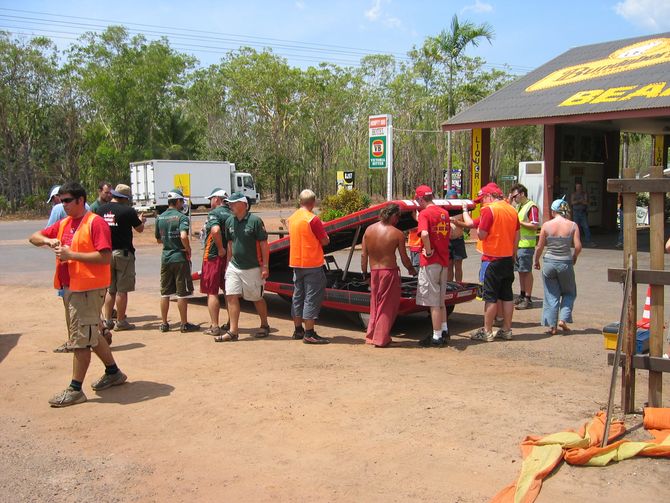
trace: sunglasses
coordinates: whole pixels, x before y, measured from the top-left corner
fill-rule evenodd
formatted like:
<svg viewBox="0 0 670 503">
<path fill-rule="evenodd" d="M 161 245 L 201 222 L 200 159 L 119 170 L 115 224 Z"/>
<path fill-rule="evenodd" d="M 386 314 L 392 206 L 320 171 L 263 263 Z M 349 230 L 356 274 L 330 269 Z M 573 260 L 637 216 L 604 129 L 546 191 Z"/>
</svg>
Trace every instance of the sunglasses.
<svg viewBox="0 0 670 503">
<path fill-rule="evenodd" d="M 62 198 L 60 199 L 62 203 L 64 203 L 68 204 L 80 198 L 71 197 L 67 197 L 69 198 Z"/>
</svg>

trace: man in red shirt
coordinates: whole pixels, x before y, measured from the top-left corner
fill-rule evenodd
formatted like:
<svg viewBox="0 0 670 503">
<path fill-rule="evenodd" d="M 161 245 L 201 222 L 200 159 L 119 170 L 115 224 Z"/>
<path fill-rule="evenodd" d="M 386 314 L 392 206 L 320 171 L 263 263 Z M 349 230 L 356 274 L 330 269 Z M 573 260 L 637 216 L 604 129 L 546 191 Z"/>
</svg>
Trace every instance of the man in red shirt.
<svg viewBox="0 0 670 503">
<path fill-rule="evenodd" d="M 440 347 L 448 341 L 449 337 L 445 300 L 449 259 L 449 249 L 450 217 L 447 211 L 433 203 L 433 193 L 430 187 L 423 185 L 416 188 L 415 193 L 415 198 L 421 209 L 418 218 L 418 232 L 422 242 L 423 248 L 420 260 L 420 268 L 418 276 L 416 300 L 417 305 L 430 306 L 433 333 L 420 341 L 420 345 L 427 347 Z"/>
<path fill-rule="evenodd" d="M 86 210 L 86 193 L 83 187 L 75 182 L 67 182 L 60 187 L 59 195 L 67 217 L 52 225 L 33 234 L 28 240 L 35 246 L 49 246 L 56 255 L 56 271 L 54 279 L 54 287 L 63 293 L 65 309 L 69 315 L 68 332 L 68 348 L 73 350 L 73 371 L 71 383 L 66 389 L 49 400 L 51 407 L 63 407 L 85 402 L 86 397 L 81 388 L 90 363 L 92 350 L 105 365 L 105 374 L 91 385 L 95 391 L 123 384 L 128 377 L 118 369 L 107 342 L 101 335 L 102 326 L 100 317 L 106 291 L 111 279 L 110 265 L 112 249 L 110 228 L 102 218 Z"/>
<path fill-rule="evenodd" d="M 497 337 L 507 340 L 512 338 L 511 322 L 514 309 L 512 286 L 514 279 L 514 258 L 517 252 L 520 225 L 516 210 L 504 199 L 501 189 L 494 183 L 489 183 L 480 190 L 475 202 L 482 203 L 480 217 L 473 221 L 464 202 L 463 209 L 463 219 L 466 226 L 476 227 L 479 240 L 477 247 L 482 254 L 482 265 L 480 271 L 480 276 L 485 304 L 484 326 L 471 334 L 473 340 L 491 342 Z M 503 327 L 494 334 L 493 325 L 497 310 L 497 302 L 502 301 Z"/>
</svg>

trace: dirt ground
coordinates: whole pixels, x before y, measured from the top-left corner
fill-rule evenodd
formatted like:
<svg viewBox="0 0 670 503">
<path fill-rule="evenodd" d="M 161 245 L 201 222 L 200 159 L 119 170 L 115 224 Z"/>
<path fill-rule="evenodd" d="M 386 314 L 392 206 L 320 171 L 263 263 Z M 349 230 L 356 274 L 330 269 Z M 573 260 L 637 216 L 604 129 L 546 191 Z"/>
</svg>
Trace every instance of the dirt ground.
<svg viewBox="0 0 670 503">
<path fill-rule="evenodd" d="M 600 330 L 605 323 L 618 319 L 620 304 L 592 302 L 609 289 L 603 264 L 620 261 L 613 250 L 585 250 L 579 265 L 580 301 L 572 335 L 548 337 L 538 325 L 541 299 L 532 310 L 515 312 L 514 341 L 487 343 L 472 343 L 466 335 L 481 324 L 481 302 L 459 305 L 450 320 L 453 344 L 443 349 L 422 349 L 415 343 L 431 329 L 425 314 L 401 319 L 395 324 L 393 347 L 379 350 L 363 344 L 364 335 L 350 317 L 334 311 L 324 311 L 317 330 L 333 343 L 314 347 L 292 340 L 288 305 L 275 295 L 267 294 L 273 331 L 269 339 L 257 340 L 249 334 L 259 323 L 250 303 L 243 306 L 240 341 L 218 344 L 202 334 L 158 333 L 158 277 L 138 277 L 138 291 L 130 296 L 129 318 L 138 329 L 114 334 L 113 352 L 121 369 L 130 376 L 127 384 L 96 393 L 89 386 L 104 368 L 94 356 L 84 387 L 89 402 L 64 409 L 50 409 L 46 400 L 69 383 L 72 356 L 50 351 L 65 339 L 62 305 L 50 285 L 51 277 L 28 269 L 6 271 L 0 278 L 0 501 L 4 502 L 313 501 L 344 502 L 484 502 L 517 477 L 521 462 L 519 443 L 528 434 L 547 434 L 580 426 L 606 405 L 610 375 Z M 578 468 L 563 464 L 545 481 L 538 502 L 670 501 L 669 460 L 639 458 L 600 468 Z M 30 250 L 25 240 L 0 241 L 1 252 L 36 253 L 35 266 L 46 267 L 53 259 L 46 250 Z M 195 299 L 188 308 L 190 321 L 206 327 L 209 321 L 204 301 Z M 137 242 L 139 255 L 160 260 L 149 229 Z M 627 417 L 631 438 L 646 438 L 639 414 Z M 641 409 L 647 397 L 646 373 L 639 372 L 636 401 Z M 476 257 L 466 260 L 466 279 L 475 279 Z M 665 375 L 665 405 L 669 406 L 670 380 Z M 279 219 L 266 219 L 267 228 L 279 228 Z M 535 298 L 541 297 L 541 284 L 537 273 Z M 170 320 L 177 320 L 176 305 L 171 305 Z"/>
</svg>

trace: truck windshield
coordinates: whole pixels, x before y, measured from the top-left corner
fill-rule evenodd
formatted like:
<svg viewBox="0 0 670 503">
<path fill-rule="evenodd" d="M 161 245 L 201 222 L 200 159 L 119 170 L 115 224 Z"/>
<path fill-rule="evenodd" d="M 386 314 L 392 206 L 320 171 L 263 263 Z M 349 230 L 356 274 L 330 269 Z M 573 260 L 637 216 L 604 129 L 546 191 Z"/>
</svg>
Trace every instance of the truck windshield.
<svg viewBox="0 0 670 503">
<path fill-rule="evenodd" d="M 243 184 L 245 188 L 253 189 L 254 187 L 253 178 L 250 176 L 244 176 L 243 179 Z"/>
</svg>

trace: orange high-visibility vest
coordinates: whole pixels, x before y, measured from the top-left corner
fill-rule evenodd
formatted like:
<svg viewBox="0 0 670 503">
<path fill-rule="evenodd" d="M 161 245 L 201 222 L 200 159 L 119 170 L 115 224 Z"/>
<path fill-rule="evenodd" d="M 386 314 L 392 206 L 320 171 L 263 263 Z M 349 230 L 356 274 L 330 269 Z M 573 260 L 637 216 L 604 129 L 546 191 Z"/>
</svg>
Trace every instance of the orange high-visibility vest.
<svg viewBox="0 0 670 503">
<path fill-rule="evenodd" d="M 68 288 L 73 291 L 85 291 L 104 288 L 108 288 L 111 281 L 111 270 L 109 264 L 97 264 L 89 263 L 73 260 L 68 260 L 67 264 L 70 280 L 70 284 Z M 83 218 L 74 234 L 70 249 L 74 252 L 96 252 L 91 235 L 92 224 L 93 220 L 100 217 L 91 212 L 87 212 Z M 65 227 L 73 218 L 67 217 L 61 220 L 57 236 L 57 239 L 62 242 L 62 237 Z M 56 259 L 57 268 L 54 277 L 54 288 L 58 289 L 61 288 L 58 279 L 58 267 L 60 260 Z"/>
<path fill-rule="evenodd" d="M 412 252 L 420 252 L 423 246 L 422 241 L 417 229 L 408 232 L 407 245 Z"/>
<path fill-rule="evenodd" d="M 324 263 L 324 258 L 323 249 L 320 242 L 313 233 L 310 227 L 310 222 L 316 216 L 304 208 L 299 208 L 288 220 L 290 247 L 289 266 L 296 268 L 308 268 L 321 267 Z"/>
<path fill-rule="evenodd" d="M 481 245 L 481 251 L 484 255 L 494 257 L 509 257 L 513 256 L 514 250 L 514 244 L 518 219 L 518 215 L 516 211 L 510 204 L 505 201 L 496 201 L 487 205 L 491 210 L 493 214 L 493 223 L 489 232 L 485 240 L 479 242 Z"/>
</svg>

